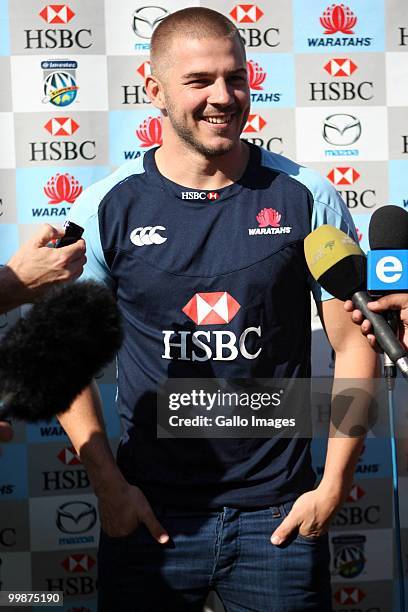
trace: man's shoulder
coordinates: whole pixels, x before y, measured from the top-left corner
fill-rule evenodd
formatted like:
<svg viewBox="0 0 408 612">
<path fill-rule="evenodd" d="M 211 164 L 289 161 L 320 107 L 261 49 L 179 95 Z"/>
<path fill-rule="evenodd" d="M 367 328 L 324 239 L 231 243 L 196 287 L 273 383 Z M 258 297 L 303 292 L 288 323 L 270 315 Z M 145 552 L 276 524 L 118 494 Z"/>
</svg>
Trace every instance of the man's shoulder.
<svg viewBox="0 0 408 612">
<path fill-rule="evenodd" d="M 261 162 L 263 166 L 270 168 L 277 172 L 279 172 L 306 188 L 310 193 L 314 202 L 326 203 L 338 198 L 338 194 L 332 185 L 314 169 L 302 165 L 280 154 L 274 153 L 260 147 L 261 155 Z"/>
<path fill-rule="evenodd" d="M 81 225 L 82 221 L 98 214 L 99 207 L 104 199 L 136 175 L 144 173 L 143 160 L 141 156 L 140 158 L 127 162 L 119 167 L 113 172 L 103 179 L 92 184 L 78 197 L 74 205 L 71 209 L 69 217 L 72 220 L 77 222 Z"/>
</svg>

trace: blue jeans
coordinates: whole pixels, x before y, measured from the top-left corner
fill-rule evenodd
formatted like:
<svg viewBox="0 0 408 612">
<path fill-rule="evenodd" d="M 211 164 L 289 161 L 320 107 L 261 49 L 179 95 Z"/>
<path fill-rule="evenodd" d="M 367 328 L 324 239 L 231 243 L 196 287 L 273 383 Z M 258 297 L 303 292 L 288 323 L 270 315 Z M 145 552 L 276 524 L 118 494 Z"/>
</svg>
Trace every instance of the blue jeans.
<svg viewBox="0 0 408 612">
<path fill-rule="evenodd" d="M 111 538 L 102 532 L 98 556 L 99 564 L 98 590 L 99 594 L 98 612 L 201 612 L 208 594 L 212 590 L 217 592 L 227 612 L 331 612 L 328 536 L 308 539 L 298 535 L 285 547 L 276 547 L 270 543 L 270 536 L 292 507 L 291 502 L 261 510 L 245 511 L 229 508 L 218 511 L 188 511 L 166 508 L 155 508 L 158 518 L 171 536 L 172 543 L 164 547 L 155 542 L 144 526 L 129 536 L 121 538 Z"/>
</svg>

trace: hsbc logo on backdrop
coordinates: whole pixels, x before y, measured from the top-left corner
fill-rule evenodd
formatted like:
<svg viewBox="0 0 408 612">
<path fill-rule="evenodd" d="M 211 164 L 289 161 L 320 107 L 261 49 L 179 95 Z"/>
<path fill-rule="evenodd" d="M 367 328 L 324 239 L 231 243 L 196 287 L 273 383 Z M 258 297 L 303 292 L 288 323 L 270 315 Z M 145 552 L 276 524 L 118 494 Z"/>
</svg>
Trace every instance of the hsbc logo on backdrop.
<svg viewBox="0 0 408 612">
<path fill-rule="evenodd" d="M 261 115 L 257 114 L 250 114 L 244 127 L 243 133 L 254 133 L 259 132 L 266 126 L 267 122 L 263 119 Z"/>
<path fill-rule="evenodd" d="M 245 359 L 250 360 L 256 359 L 262 350 L 258 345 L 261 334 L 261 327 L 247 327 L 238 337 L 234 332 L 227 330 L 201 330 L 191 331 L 183 325 L 183 330 L 163 330 L 163 339 L 164 351 L 161 357 L 167 360 L 179 360 L 197 362 L 202 362 L 210 360 L 219 361 L 234 361 L 240 356 Z M 216 291 L 214 292 L 199 292 L 193 295 L 181 310 L 187 318 L 198 326 L 228 325 L 233 321 L 241 308 L 240 304 L 228 291 Z"/>
<path fill-rule="evenodd" d="M 357 83 L 350 81 L 346 81 L 341 77 L 346 77 L 352 75 L 357 69 L 357 65 L 350 59 L 346 58 L 329 60 L 323 67 L 329 75 L 340 79 L 339 81 L 325 82 L 310 82 L 310 101 L 340 101 L 345 102 L 359 100 L 366 102 L 373 98 L 374 83 L 371 81 L 364 81 Z"/>
<path fill-rule="evenodd" d="M 335 167 L 327 174 L 327 178 L 336 186 L 341 186 L 352 185 L 360 178 L 360 174 L 352 167 Z"/>
<path fill-rule="evenodd" d="M 56 5 L 48 5 L 42 9 L 42 11 L 38 14 L 49 24 L 68 24 L 75 15 L 75 13 L 71 10 L 69 6 L 64 4 Z"/>
<path fill-rule="evenodd" d="M 357 484 L 353 484 L 353 485 L 348 496 L 346 500 L 346 502 L 350 503 L 354 503 L 358 501 L 365 496 L 365 492 L 362 488 L 362 487 Z"/>
<path fill-rule="evenodd" d="M 342 605 L 350 605 L 357 604 L 363 601 L 366 595 L 359 587 L 344 587 L 337 590 L 334 596 L 336 602 Z"/>
<path fill-rule="evenodd" d="M 252 93 L 254 91 L 259 92 L 264 90 L 264 84 L 267 74 L 262 66 L 253 60 L 248 60 L 247 65 L 248 82 L 251 90 L 251 101 L 254 103 L 258 102 L 279 102 L 282 95 L 281 93 Z"/>
<path fill-rule="evenodd" d="M 81 461 L 74 447 L 65 447 L 58 453 L 57 457 L 63 464 L 68 465 L 80 465 Z"/>
<path fill-rule="evenodd" d="M 140 76 L 141 82 L 138 84 L 130 84 L 120 85 L 123 93 L 122 104 L 125 105 L 145 105 L 151 103 L 147 96 L 144 81 L 147 75 L 151 73 L 150 66 L 150 61 L 147 60 L 141 63 L 136 69 L 136 73 L 138 80 Z"/>
<path fill-rule="evenodd" d="M 372 37 L 358 37 L 354 36 L 358 18 L 351 8 L 344 4 L 332 4 L 325 9 L 319 18 L 319 22 L 323 29 L 323 37 L 311 38 L 307 38 L 309 47 L 366 47 L 372 44 Z"/>
<path fill-rule="evenodd" d="M 87 554 L 70 554 L 63 560 L 61 564 L 64 569 L 69 572 L 74 573 L 81 573 L 88 572 L 94 566 L 96 562 L 91 556 Z"/>
<path fill-rule="evenodd" d="M 327 177 L 332 184 L 336 187 L 339 194 L 345 201 L 348 208 L 353 210 L 359 207 L 366 209 L 373 209 L 376 205 L 376 190 L 369 188 L 364 189 L 360 187 L 358 191 L 354 189 L 349 189 L 361 178 L 361 174 L 354 168 L 350 166 L 344 166 L 340 167 L 336 167 L 331 169 L 327 175 Z"/>
<path fill-rule="evenodd" d="M 88 49 L 94 44 L 93 40 L 93 36 L 91 28 L 80 28 L 75 30 L 62 27 L 54 27 L 45 29 L 24 29 L 25 41 L 25 49 L 41 50 L 42 49 L 68 49 L 72 52 L 75 48 L 84 49 Z M 76 14 L 68 4 L 50 4 L 44 6 L 38 15 L 45 23 L 51 26 L 66 26 L 73 20 Z"/>
<path fill-rule="evenodd" d="M 136 134 L 139 139 L 141 148 L 145 148 L 155 146 L 155 145 L 160 146 L 162 143 L 162 127 L 161 118 L 157 117 L 152 117 L 150 116 L 146 119 L 145 119 L 136 131 Z"/>
<path fill-rule="evenodd" d="M 257 4 L 236 4 L 228 15 L 237 23 L 237 27 L 241 37 L 245 45 L 248 49 L 257 48 L 262 48 L 258 50 L 268 50 L 280 46 L 280 29 L 276 27 L 261 29 L 261 27 L 253 27 L 253 24 L 257 24 L 264 17 L 265 11 Z"/>
<path fill-rule="evenodd" d="M 345 58 L 337 58 L 329 60 L 325 65 L 324 68 L 328 73 L 330 75 L 334 77 L 345 77 L 350 76 L 357 70 L 357 66 L 351 59 Z"/>
<path fill-rule="evenodd" d="M 79 128 L 79 124 L 71 118 L 67 117 L 53 117 L 43 126 L 51 135 L 58 136 L 69 136 L 74 134 Z"/>
<path fill-rule="evenodd" d="M 232 9 L 229 14 L 233 19 L 239 23 L 256 23 L 264 14 L 262 10 L 257 6 L 253 4 L 239 4 Z"/>
<path fill-rule="evenodd" d="M 96 147 L 96 142 L 92 140 L 85 140 L 81 142 L 77 142 L 65 140 L 65 137 L 70 136 L 76 133 L 80 126 L 75 120 L 69 117 L 57 117 L 50 118 L 43 127 L 50 135 L 63 138 L 63 140 L 51 141 L 37 141 L 29 143 L 30 149 L 30 153 L 29 162 L 73 161 L 80 160 L 91 161 L 95 159 L 96 155 L 95 151 Z"/>
</svg>

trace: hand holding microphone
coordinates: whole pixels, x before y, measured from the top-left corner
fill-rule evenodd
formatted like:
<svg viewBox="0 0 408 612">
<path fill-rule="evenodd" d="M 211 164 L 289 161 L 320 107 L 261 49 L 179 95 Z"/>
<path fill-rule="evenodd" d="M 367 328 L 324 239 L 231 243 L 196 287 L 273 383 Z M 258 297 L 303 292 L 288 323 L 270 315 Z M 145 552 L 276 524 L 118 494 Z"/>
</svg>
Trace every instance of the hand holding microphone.
<svg viewBox="0 0 408 612">
<path fill-rule="evenodd" d="M 353 239 L 337 228 L 327 225 L 322 225 L 305 238 L 305 255 L 307 263 L 312 275 L 321 285 L 325 289 L 335 297 L 343 301 L 351 299 L 353 303 L 371 323 L 378 343 L 382 349 L 400 369 L 404 376 L 408 378 L 408 355 L 404 346 L 399 342 L 385 318 L 381 315 L 371 310 L 367 305 L 374 300 L 366 293 L 366 258 L 363 252 Z"/>
</svg>

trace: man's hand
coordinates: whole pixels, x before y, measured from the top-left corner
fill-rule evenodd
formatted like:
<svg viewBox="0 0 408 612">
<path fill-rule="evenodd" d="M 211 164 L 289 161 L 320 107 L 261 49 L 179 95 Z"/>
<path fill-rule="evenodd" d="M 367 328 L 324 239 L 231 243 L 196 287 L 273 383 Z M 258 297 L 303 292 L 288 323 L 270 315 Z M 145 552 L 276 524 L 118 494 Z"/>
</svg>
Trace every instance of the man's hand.
<svg viewBox="0 0 408 612">
<path fill-rule="evenodd" d="M 35 236 L 21 247 L 11 258 L 7 265 L 15 280 L 16 290 L 20 295 L 21 303 L 25 301 L 31 301 L 39 296 L 52 284 L 77 279 L 81 274 L 86 261 L 85 252 L 86 248 L 84 240 L 80 239 L 75 243 L 59 249 L 53 249 L 46 246 L 49 242 L 63 236 L 64 232 L 56 229 L 45 223 Z"/>
<path fill-rule="evenodd" d="M 307 492 L 302 495 L 297 499 L 288 515 L 272 535 L 271 540 L 272 544 L 277 545 L 281 545 L 285 543 L 294 532 L 306 537 L 315 537 L 325 534 L 329 528 L 331 520 L 338 510 L 344 499 L 344 495 L 339 494 L 335 494 L 325 487 L 323 481 L 315 490 Z"/>
<path fill-rule="evenodd" d="M 12 428 L 10 424 L 6 421 L 0 421 L 0 442 L 9 442 L 12 438 L 14 433 Z"/>
<path fill-rule="evenodd" d="M 101 526 L 104 532 L 111 537 L 123 537 L 128 535 L 135 531 L 141 524 L 145 525 L 154 539 L 161 544 L 166 544 L 169 540 L 169 536 L 166 531 L 158 521 L 150 505 L 142 491 L 138 487 L 127 484 L 122 486 L 120 492 L 116 492 L 106 491 L 98 497 Z"/>
<path fill-rule="evenodd" d="M 404 293 L 399 294 L 397 293 L 381 297 L 380 299 L 368 303 L 368 308 L 374 312 L 380 313 L 389 310 L 395 310 L 400 311 L 400 318 L 401 320 L 399 334 L 399 338 L 408 350 L 408 294 Z M 361 331 L 366 337 L 371 346 L 376 350 L 381 351 L 376 343 L 376 339 L 372 331 L 372 326 L 369 320 L 365 319 L 361 311 L 355 308 L 351 300 L 347 300 L 344 305 L 345 311 L 352 313 L 351 317 L 353 322 L 361 326 Z"/>
</svg>

